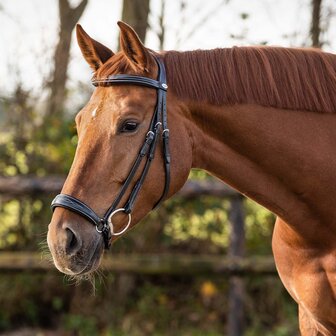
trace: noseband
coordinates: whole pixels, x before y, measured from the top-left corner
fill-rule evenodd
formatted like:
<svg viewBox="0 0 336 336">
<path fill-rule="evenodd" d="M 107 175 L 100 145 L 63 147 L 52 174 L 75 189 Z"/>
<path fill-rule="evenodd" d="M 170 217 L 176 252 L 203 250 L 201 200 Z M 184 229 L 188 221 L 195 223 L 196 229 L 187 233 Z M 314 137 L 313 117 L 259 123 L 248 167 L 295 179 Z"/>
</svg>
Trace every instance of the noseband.
<svg viewBox="0 0 336 336">
<path fill-rule="evenodd" d="M 167 195 L 169 190 L 170 178 L 169 130 L 167 123 L 166 98 L 166 93 L 167 89 L 165 68 L 163 62 L 157 57 L 153 55 L 158 66 L 158 79 L 154 80 L 150 78 L 140 76 L 123 74 L 115 75 L 110 76 L 104 79 L 93 79 L 91 83 L 95 86 L 136 85 L 156 89 L 157 93 L 157 99 L 156 106 L 151 121 L 148 132 L 130 171 L 115 200 L 102 218 L 95 213 L 90 207 L 78 199 L 70 195 L 62 194 L 57 195 L 51 204 L 52 211 L 57 207 L 65 208 L 82 216 L 96 226 L 97 232 L 101 233 L 104 241 L 105 249 L 109 248 L 112 236 L 117 236 L 123 234 L 129 227 L 131 223 L 131 215 L 135 202 L 147 175 L 151 164 L 155 155 L 155 150 L 159 141 L 159 135 L 162 135 L 163 156 L 165 171 L 165 183 L 163 192 L 160 198 L 155 205 L 155 209 Z M 144 166 L 139 178 L 135 183 L 124 206 L 117 209 L 117 207 L 132 182 L 141 162 L 145 157 L 146 159 Z M 114 232 L 114 226 L 112 220 L 113 216 L 121 211 L 128 215 L 128 221 L 125 227 L 118 232 Z"/>
</svg>

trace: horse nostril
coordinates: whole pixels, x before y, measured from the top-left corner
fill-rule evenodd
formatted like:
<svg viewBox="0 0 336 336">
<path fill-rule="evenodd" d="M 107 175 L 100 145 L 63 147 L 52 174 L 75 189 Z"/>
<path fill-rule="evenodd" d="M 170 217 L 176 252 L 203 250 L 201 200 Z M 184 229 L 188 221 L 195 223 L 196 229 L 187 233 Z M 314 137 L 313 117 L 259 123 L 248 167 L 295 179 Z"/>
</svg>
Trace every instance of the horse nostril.
<svg viewBox="0 0 336 336">
<path fill-rule="evenodd" d="M 80 248 L 81 247 L 81 243 L 79 239 L 77 238 L 75 234 L 70 228 L 66 228 L 65 231 L 66 229 L 66 252 L 69 254 L 73 254 L 77 252 Z"/>
</svg>

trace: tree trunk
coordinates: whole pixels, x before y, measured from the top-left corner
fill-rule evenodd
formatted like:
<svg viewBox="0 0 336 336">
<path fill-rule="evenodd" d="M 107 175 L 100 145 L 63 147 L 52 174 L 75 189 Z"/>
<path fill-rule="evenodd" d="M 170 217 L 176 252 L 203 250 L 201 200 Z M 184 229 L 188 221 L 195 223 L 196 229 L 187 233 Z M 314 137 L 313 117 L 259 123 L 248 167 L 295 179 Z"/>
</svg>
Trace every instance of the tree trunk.
<svg viewBox="0 0 336 336">
<path fill-rule="evenodd" d="M 158 32 L 159 44 L 159 50 L 164 50 L 165 33 L 166 33 L 165 25 L 164 21 L 165 17 L 165 14 L 166 0 L 161 0 L 161 9 L 159 17 L 159 27 L 160 31 Z"/>
<path fill-rule="evenodd" d="M 59 32 L 59 38 L 54 57 L 54 68 L 52 78 L 49 84 L 50 94 L 47 106 L 46 117 L 51 117 L 63 113 L 63 111 L 66 95 L 66 88 L 67 72 L 70 54 L 71 38 L 72 32 L 76 24 L 83 13 L 88 1 L 89 0 L 82 0 L 78 6 L 74 8 L 70 7 L 68 0 L 59 0 L 60 25 Z"/>
<path fill-rule="evenodd" d="M 244 280 L 238 276 L 231 276 L 229 282 L 229 294 L 228 303 L 229 307 L 227 332 L 228 336 L 242 336 L 244 333 L 244 326 L 245 322 L 244 313 L 245 289 Z M 245 248 L 245 225 L 243 205 L 243 200 L 242 196 L 236 196 L 231 199 L 231 208 L 229 213 L 229 217 L 231 225 L 231 230 L 229 250 L 229 257 L 234 258 L 240 258 L 244 256 Z"/>
<path fill-rule="evenodd" d="M 128 23 L 136 31 L 142 42 L 145 42 L 146 33 L 148 26 L 148 18 L 150 9 L 149 6 L 149 0 L 124 0 L 123 3 L 122 17 L 122 21 Z"/>
<path fill-rule="evenodd" d="M 322 0 L 312 0 L 312 16 L 310 34 L 311 34 L 312 44 L 313 47 L 320 48 L 322 47 L 321 36 L 321 21 L 320 23 L 321 15 L 321 6 Z"/>
</svg>

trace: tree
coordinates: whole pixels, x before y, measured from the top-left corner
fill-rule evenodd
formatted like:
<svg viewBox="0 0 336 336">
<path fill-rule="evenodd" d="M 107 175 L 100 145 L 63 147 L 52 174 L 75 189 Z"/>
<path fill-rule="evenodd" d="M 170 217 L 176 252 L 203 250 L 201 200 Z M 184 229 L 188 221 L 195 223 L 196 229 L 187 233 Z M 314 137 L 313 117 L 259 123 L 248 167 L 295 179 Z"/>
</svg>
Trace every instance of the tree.
<svg viewBox="0 0 336 336">
<path fill-rule="evenodd" d="M 149 0 L 123 0 L 122 20 L 132 26 L 137 33 L 140 38 L 144 43 L 146 35 L 148 25 L 148 18 L 150 9 L 149 6 Z"/>
<path fill-rule="evenodd" d="M 321 8 L 322 0 L 312 0 L 312 15 L 310 33 L 312 42 L 312 46 L 317 48 L 321 48 L 322 44 L 321 39 Z"/>
<path fill-rule="evenodd" d="M 244 280 L 240 277 L 234 276 L 229 278 L 229 290 L 228 305 L 229 307 L 227 332 L 228 336 L 239 336 L 244 334 L 245 324 L 244 308 L 245 296 L 245 287 Z M 231 225 L 231 232 L 228 253 L 231 258 L 239 257 L 243 257 L 245 253 L 245 222 L 243 204 L 243 199 L 240 195 L 231 199 L 231 208 L 229 214 Z"/>
<path fill-rule="evenodd" d="M 47 105 L 46 116 L 54 116 L 63 112 L 63 109 L 66 96 L 66 84 L 71 42 L 71 37 L 73 29 L 83 13 L 89 0 L 82 0 L 76 8 L 72 8 L 67 0 L 59 0 L 59 6 L 60 22 L 58 43 L 55 50 L 54 59 L 54 66 L 52 78 L 48 85 L 50 89 L 50 94 Z"/>
</svg>

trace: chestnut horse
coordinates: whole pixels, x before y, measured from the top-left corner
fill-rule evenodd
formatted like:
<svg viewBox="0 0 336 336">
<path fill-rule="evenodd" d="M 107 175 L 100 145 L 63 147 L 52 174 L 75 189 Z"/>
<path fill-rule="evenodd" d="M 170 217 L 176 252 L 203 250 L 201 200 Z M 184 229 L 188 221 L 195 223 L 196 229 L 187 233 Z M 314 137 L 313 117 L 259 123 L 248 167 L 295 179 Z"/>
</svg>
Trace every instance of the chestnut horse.
<svg viewBox="0 0 336 336">
<path fill-rule="evenodd" d="M 78 25 L 77 30 L 78 43 L 84 57 L 92 69 L 96 80 L 103 80 L 112 75 L 127 74 L 157 79 L 158 67 L 155 57 L 163 61 L 167 74 L 167 109 L 170 132 L 171 176 L 168 198 L 183 186 L 192 167 L 204 169 L 277 215 L 273 238 L 273 250 L 277 268 L 283 284 L 298 304 L 301 335 L 306 336 L 321 335 L 336 336 L 336 115 L 336 56 L 316 50 L 269 47 L 238 47 L 206 51 L 170 52 L 155 53 L 145 48 L 132 28 L 119 21 L 121 51 L 115 54 L 108 48 L 93 39 Z M 74 160 L 62 192 L 83 201 L 101 217 L 114 200 L 128 175 L 146 136 L 157 101 L 158 90 L 137 85 L 120 85 L 96 88 L 87 105 L 75 116 L 79 140 Z M 104 248 L 102 236 L 87 219 L 68 209 L 57 206 L 49 226 L 48 242 L 56 267 L 64 273 L 75 275 L 89 273 L 97 268 Z M 130 228 L 149 213 L 163 193 L 165 182 L 165 172 L 160 139 L 155 157 L 134 206 Z M 122 212 L 113 219 L 118 232 L 125 228 L 127 217 Z M 129 196 L 127 191 L 120 203 L 124 204 Z M 134 175 L 139 177 L 141 169 Z"/>
</svg>

